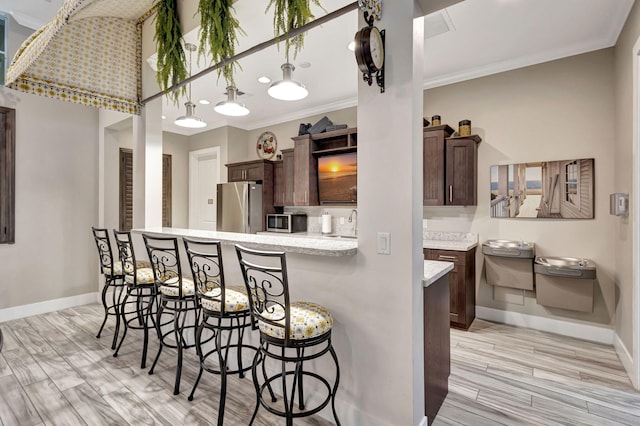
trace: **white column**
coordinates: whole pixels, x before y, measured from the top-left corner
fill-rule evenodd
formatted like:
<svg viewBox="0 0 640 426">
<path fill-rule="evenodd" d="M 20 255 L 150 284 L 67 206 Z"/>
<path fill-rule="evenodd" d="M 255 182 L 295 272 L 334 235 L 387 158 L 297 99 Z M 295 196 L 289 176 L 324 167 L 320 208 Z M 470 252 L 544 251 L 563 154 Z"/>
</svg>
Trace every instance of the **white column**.
<svg viewBox="0 0 640 426">
<path fill-rule="evenodd" d="M 134 117 L 133 126 L 134 149 L 133 154 L 134 168 L 133 185 L 134 189 L 133 208 L 134 212 L 133 227 L 137 228 L 162 227 L 162 99 L 157 99 L 146 104 L 142 110 L 142 114 L 138 117 Z"/>
<path fill-rule="evenodd" d="M 360 79 L 358 95 L 358 178 L 359 248 L 357 278 L 354 284 L 361 287 L 362 300 L 356 301 L 379 315 L 369 315 L 367 334 L 376 342 L 367 344 L 376 355 L 361 360 L 354 375 L 362 379 L 360 389 L 380 389 L 367 395 L 363 409 L 392 424 L 417 425 L 424 419 L 422 296 L 423 259 L 422 248 L 422 193 L 423 29 L 422 20 L 414 27 L 414 0 L 397 0 L 384 2 L 381 21 L 375 22 L 378 28 L 386 30 L 386 92 L 381 94 L 376 85 L 369 86 Z M 390 255 L 377 254 L 377 234 L 390 233 Z"/>
</svg>

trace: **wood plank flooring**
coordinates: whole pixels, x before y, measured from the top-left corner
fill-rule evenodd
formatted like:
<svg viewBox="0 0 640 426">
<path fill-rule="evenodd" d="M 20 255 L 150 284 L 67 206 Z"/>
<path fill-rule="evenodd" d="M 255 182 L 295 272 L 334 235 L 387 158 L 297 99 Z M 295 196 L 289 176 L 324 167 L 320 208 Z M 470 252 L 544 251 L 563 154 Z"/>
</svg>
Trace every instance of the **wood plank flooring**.
<svg viewBox="0 0 640 426">
<path fill-rule="evenodd" d="M 640 393 L 634 391 L 626 373 L 612 347 L 533 330 L 476 320 L 468 331 L 451 329 L 451 369 L 449 393 L 433 425 L 479 426 L 486 425 L 640 425 Z"/>
<path fill-rule="evenodd" d="M 204 373 L 193 403 L 186 399 L 197 374 L 197 360 L 193 350 L 185 352 L 182 391 L 178 396 L 172 395 L 176 354 L 166 349 L 153 376 L 140 369 L 141 334 L 132 330 L 118 358 L 113 358 L 110 345 L 113 334 L 113 318 L 99 339 L 94 338 L 102 318 L 102 306 L 93 304 L 0 324 L 4 334 L 4 347 L 0 355 L 0 425 L 155 425 L 207 425 L 216 423 L 220 383 L 218 376 Z M 640 394 L 634 391 L 612 347 L 577 340 L 542 332 L 476 320 L 468 332 L 453 330 L 451 335 L 452 363 L 449 394 L 434 422 L 434 426 L 536 425 L 640 425 Z M 254 389 L 249 377 L 229 376 L 225 426 L 247 425 L 253 411 Z M 284 422 L 261 409 L 256 425 L 280 425 Z M 331 425 L 325 419 L 316 416 L 296 421 L 296 425 Z M 149 350 L 150 358 L 154 357 L 157 346 L 152 340 Z"/>
<path fill-rule="evenodd" d="M 0 426 L 55 425 L 216 425 L 220 383 L 219 376 L 204 373 L 193 401 L 189 402 L 187 398 L 198 372 L 198 361 L 194 350 L 185 351 L 181 389 L 181 395 L 172 395 L 175 374 L 176 352 L 166 347 L 153 375 L 148 375 L 148 369 L 139 369 L 142 344 L 141 332 L 131 329 L 118 357 L 114 358 L 110 349 L 115 321 L 111 317 L 100 339 L 94 338 L 104 314 L 101 305 L 93 304 L 0 324 L 4 337 L 4 346 L 0 355 Z M 229 376 L 224 425 L 234 426 L 247 425 L 253 413 L 255 398 L 255 392 L 250 375 L 241 380 L 236 376 Z M 261 409 L 254 424 L 263 426 L 283 424 L 283 420 Z M 296 421 L 301 426 L 325 426 L 333 424 L 318 416 Z M 158 348 L 153 338 L 149 348 L 149 367 Z"/>
</svg>

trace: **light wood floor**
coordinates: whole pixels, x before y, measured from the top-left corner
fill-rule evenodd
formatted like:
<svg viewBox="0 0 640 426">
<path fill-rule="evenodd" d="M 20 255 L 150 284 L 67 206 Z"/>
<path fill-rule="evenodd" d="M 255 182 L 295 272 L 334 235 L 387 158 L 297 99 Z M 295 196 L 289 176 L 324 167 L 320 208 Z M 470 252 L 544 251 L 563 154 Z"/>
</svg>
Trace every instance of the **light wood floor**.
<svg viewBox="0 0 640 426">
<path fill-rule="evenodd" d="M 192 402 L 186 400 L 198 372 L 198 362 L 194 350 L 185 351 L 181 389 L 181 395 L 172 395 L 175 374 L 176 352 L 165 347 L 154 375 L 147 374 L 158 346 L 154 343 L 150 344 L 147 369 L 140 370 L 142 331 L 130 330 L 118 357 L 114 358 L 110 348 L 115 321 L 111 318 L 100 339 L 94 338 L 102 319 L 102 305 L 94 304 L 13 321 L 0 324 L 4 334 L 4 347 L 0 355 L 0 423 L 5 426 L 50 425 L 209 425 L 216 424 L 220 384 L 219 377 L 205 372 Z M 248 425 L 255 406 L 255 392 L 250 374 L 243 379 L 228 375 L 228 387 L 224 426 Z M 282 419 L 271 415 L 262 407 L 254 425 L 283 425 Z M 317 416 L 296 421 L 296 425 L 323 426 L 332 424 Z"/>
<path fill-rule="evenodd" d="M 118 358 L 113 358 L 110 346 L 113 329 L 111 320 L 101 339 L 94 338 L 101 321 L 102 307 L 94 304 L 0 324 L 6 340 L 0 358 L 0 424 L 5 425 L 76 425 L 127 424 L 200 425 L 215 424 L 219 391 L 219 377 L 205 373 L 192 403 L 186 399 L 197 372 L 197 360 L 192 350 L 185 355 L 182 394 L 172 396 L 175 357 L 169 352 L 163 355 L 154 376 L 139 368 L 140 334 L 129 335 Z M 640 394 L 634 392 L 614 350 L 609 347 L 545 333 L 475 320 L 469 332 L 452 330 L 452 373 L 450 379 L 450 392 L 434 423 L 438 426 L 449 425 L 640 425 Z M 252 413 L 254 400 L 254 390 L 249 377 L 242 379 L 230 375 L 225 426 L 247 425 Z M 261 409 L 256 425 L 278 425 L 284 423 Z M 296 425 L 330 425 L 324 419 L 316 417 L 299 421 Z M 151 344 L 150 353 L 152 358 L 158 346 Z"/>
<path fill-rule="evenodd" d="M 613 348 L 553 334 L 476 320 L 468 332 L 451 329 L 451 369 L 449 393 L 434 422 L 434 426 L 455 425 L 476 426 L 493 425 L 640 425 L 640 393 L 635 392 Z"/>
</svg>

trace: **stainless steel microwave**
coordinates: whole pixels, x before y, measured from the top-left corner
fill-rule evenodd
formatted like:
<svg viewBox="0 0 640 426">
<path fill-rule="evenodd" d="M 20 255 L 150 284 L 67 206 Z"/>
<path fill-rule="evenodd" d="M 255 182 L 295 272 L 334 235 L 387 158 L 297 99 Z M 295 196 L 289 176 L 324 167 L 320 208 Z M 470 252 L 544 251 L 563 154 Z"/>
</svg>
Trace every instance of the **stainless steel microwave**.
<svg viewBox="0 0 640 426">
<path fill-rule="evenodd" d="M 307 214 L 293 213 L 289 214 L 285 213 L 285 214 L 266 214 L 267 231 L 272 232 L 292 233 L 299 232 L 307 232 Z"/>
</svg>

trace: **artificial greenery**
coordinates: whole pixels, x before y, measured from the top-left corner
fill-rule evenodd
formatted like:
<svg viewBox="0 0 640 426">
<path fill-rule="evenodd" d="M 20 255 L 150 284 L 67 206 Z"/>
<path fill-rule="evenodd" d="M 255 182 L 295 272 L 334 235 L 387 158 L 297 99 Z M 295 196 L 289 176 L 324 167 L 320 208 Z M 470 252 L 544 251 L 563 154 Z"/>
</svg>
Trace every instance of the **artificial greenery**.
<svg viewBox="0 0 640 426">
<path fill-rule="evenodd" d="M 185 53 L 182 44 L 182 31 L 178 13 L 177 4 L 178 0 L 159 0 L 156 4 L 155 28 L 156 28 L 154 39 L 156 43 L 157 51 L 157 81 L 163 91 L 185 80 L 188 76 L 185 59 Z M 166 95 L 176 103 L 181 95 L 185 93 L 184 85 L 180 90 L 174 90 Z"/>
<path fill-rule="evenodd" d="M 235 55 L 235 49 L 237 42 L 237 33 L 244 34 L 237 20 L 233 15 L 233 6 L 234 0 L 200 0 L 198 9 L 201 19 L 200 37 L 199 56 L 210 54 L 213 62 L 218 64 Z M 228 84 L 233 84 L 234 80 L 233 76 L 235 67 L 240 65 L 235 61 L 217 69 L 218 76 L 223 75 Z"/>
<path fill-rule="evenodd" d="M 276 37 L 283 33 L 286 39 L 285 45 L 287 60 L 288 60 L 291 46 L 294 46 L 294 58 L 303 46 L 305 33 L 303 33 L 295 37 L 289 37 L 289 31 L 300 27 L 308 23 L 314 16 L 311 11 L 310 2 L 322 8 L 318 0 L 270 0 L 266 10 L 268 11 L 274 5 L 274 15 L 273 24 Z"/>
</svg>

